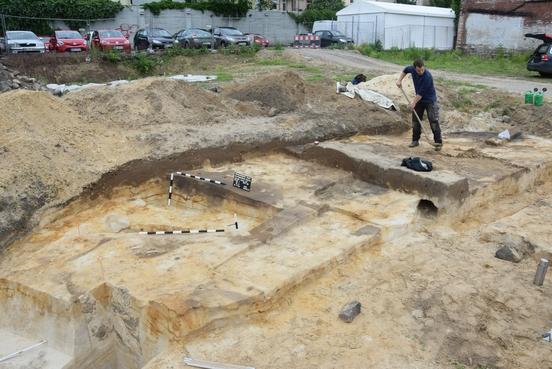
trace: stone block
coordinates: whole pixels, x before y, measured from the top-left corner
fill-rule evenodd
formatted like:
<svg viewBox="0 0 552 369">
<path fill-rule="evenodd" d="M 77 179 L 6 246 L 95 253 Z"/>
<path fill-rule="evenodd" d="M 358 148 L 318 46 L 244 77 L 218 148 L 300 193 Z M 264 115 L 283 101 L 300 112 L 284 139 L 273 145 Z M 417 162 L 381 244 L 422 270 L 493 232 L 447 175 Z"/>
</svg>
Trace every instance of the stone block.
<svg viewBox="0 0 552 369">
<path fill-rule="evenodd" d="M 339 318 L 345 322 L 349 323 L 353 321 L 357 315 L 359 315 L 361 311 L 361 303 L 357 301 L 352 301 L 348 303 L 342 308 L 342 309 L 339 315 Z"/>
</svg>

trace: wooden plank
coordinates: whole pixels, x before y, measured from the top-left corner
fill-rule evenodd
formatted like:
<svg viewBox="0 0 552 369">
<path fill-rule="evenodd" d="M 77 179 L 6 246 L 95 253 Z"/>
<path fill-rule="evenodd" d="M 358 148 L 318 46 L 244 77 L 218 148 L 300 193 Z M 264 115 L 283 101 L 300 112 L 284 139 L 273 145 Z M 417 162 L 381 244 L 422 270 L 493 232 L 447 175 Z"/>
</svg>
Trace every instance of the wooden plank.
<svg viewBox="0 0 552 369">
<path fill-rule="evenodd" d="M 245 366 L 229 364 L 212 362 L 201 360 L 197 360 L 187 357 L 184 359 L 184 363 L 187 365 L 200 368 L 209 369 L 256 369 L 253 367 Z"/>
</svg>

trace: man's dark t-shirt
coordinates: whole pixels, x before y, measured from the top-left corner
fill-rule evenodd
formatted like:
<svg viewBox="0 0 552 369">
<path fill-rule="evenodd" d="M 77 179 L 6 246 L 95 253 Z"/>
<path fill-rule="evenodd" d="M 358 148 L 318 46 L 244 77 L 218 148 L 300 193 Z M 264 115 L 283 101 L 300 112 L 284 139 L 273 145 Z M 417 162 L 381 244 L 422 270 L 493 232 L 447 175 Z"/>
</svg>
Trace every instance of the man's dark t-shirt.
<svg viewBox="0 0 552 369">
<path fill-rule="evenodd" d="M 406 74 L 410 73 L 412 76 L 416 94 L 422 97 L 421 102 L 428 103 L 435 103 L 437 100 L 436 92 L 434 87 L 433 80 L 431 73 L 426 69 L 422 75 L 418 75 L 414 66 L 407 66 L 402 72 Z"/>
</svg>

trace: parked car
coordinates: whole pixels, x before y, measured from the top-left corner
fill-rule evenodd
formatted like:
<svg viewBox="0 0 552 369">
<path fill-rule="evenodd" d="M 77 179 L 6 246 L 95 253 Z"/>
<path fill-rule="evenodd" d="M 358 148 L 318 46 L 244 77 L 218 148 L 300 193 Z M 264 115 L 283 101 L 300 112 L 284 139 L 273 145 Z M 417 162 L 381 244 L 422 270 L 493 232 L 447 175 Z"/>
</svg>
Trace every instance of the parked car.
<svg viewBox="0 0 552 369">
<path fill-rule="evenodd" d="M 214 42 L 213 35 L 208 31 L 203 29 L 197 28 L 191 28 L 191 29 L 179 31 L 174 36 L 175 42 L 180 46 L 186 48 L 201 48 L 203 47 L 210 48 Z"/>
<path fill-rule="evenodd" d="M 45 51 L 46 52 L 47 52 L 51 51 L 51 47 L 50 42 L 51 36 L 38 36 L 40 40 L 44 43 Z"/>
<path fill-rule="evenodd" d="M 269 40 L 263 36 L 258 34 L 249 33 L 245 33 L 249 40 L 251 45 L 255 44 L 259 46 L 266 47 L 268 47 L 270 44 Z"/>
<path fill-rule="evenodd" d="M 334 44 L 338 45 L 345 46 L 349 44 L 353 44 L 354 42 L 352 38 L 348 37 L 340 32 L 335 30 L 317 30 L 314 34 L 320 37 L 321 43 L 320 47 L 326 47 L 330 46 Z"/>
<path fill-rule="evenodd" d="M 538 72 L 542 76 L 552 76 L 552 34 L 538 33 L 529 33 L 524 35 L 525 37 L 534 38 L 544 42 L 538 46 L 529 59 L 527 65 L 527 69 L 530 71 L 534 71 Z"/>
<path fill-rule="evenodd" d="M 84 37 L 85 42 L 89 49 L 92 47 L 92 36 L 94 32 L 95 31 L 89 31 L 84 35 L 83 39 Z"/>
<path fill-rule="evenodd" d="M 6 31 L 7 47 L 7 51 L 10 53 L 44 53 L 45 51 L 44 43 L 32 32 L 28 31 Z"/>
<path fill-rule="evenodd" d="M 212 32 L 214 37 L 215 47 L 225 47 L 231 45 L 231 44 L 241 46 L 249 46 L 250 42 L 247 36 L 237 29 L 233 27 L 218 27 L 214 28 Z"/>
<path fill-rule="evenodd" d="M 129 40 L 118 30 L 96 30 L 98 31 L 93 31 L 92 36 L 91 47 L 96 48 L 102 51 L 113 50 L 118 50 L 123 51 L 130 52 L 131 49 Z"/>
<path fill-rule="evenodd" d="M 53 35 L 50 40 L 50 50 L 60 52 L 76 52 L 87 51 L 88 47 L 83 37 L 80 33 L 76 31 L 66 30 L 57 30 Z"/>
<path fill-rule="evenodd" d="M 154 49 L 161 49 L 174 46 L 174 41 L 170 33 L 164 29 L 160 28 L 152 28 L 150 29 L 141 29 L 136 32 L 134 39 L 134 48 L 137 50 L 143 50 L 151 48 Z"/>
</svg>

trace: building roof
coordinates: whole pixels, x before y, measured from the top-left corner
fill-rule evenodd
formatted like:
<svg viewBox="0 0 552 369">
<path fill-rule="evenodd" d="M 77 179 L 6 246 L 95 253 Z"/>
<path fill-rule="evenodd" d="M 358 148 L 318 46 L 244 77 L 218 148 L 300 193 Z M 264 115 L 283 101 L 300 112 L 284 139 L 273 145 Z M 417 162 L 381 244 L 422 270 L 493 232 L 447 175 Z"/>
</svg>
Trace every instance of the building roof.
<svg viewBox="0 0 552 369">
<path fill-rule="evenodd" d="M 425 16 L 450 18 L 454 18 L 455 14 L 453 10 L 449 8 L 445 8 L 425 6 L 412 5 L 391 3 L 365 0 L 357 0 L 357 1 L 337 12 L 337 16 L 344 15 L 352 15 L 363 14 L 380 13 L 403 14 Z"/>
</svg>

